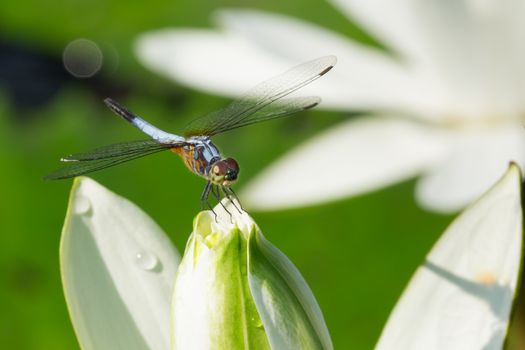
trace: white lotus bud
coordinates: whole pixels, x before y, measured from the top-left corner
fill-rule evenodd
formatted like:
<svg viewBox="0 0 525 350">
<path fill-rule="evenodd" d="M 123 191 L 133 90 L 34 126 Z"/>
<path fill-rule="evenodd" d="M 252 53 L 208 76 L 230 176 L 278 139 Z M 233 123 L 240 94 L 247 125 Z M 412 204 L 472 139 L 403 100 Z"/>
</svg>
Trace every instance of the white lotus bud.
<svg viewBox="0 0 525 350">
<path fill-rule="evenodd" d="M 172 307 L 172 348 L 180 349 L 332 349 L 332 343 L 320 309 L 311 291 L 298 271 L 286 256 L 266 240 L 253 220 L 246 214 L 239 214 L 232 208 L 232 217 L 217 207 L 219 214 L 217 220 L 210 211 L 201 212 L 194 221 L 194 230 L 189 239 L 176 279 Z"/>
</svg>

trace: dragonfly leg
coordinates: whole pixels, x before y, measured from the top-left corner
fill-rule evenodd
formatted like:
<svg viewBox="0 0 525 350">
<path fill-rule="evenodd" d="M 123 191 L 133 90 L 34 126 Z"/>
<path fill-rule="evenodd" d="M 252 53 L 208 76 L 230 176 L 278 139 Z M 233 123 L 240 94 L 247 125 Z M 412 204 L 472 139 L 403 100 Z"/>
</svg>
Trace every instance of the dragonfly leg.
<svg viewBox="0 0 525 350">
<path fill-rule="evenodd" d="M 222 201 L 221 199 L 222 199 L 221 193 L 219 190 L 219 186 L 213 185 L 212 186 L 211 194 L 212 192 L 213 194 L 221 206 L 224 210 L 226 212 L 230 215 L 230 219 L 232 218 L 232 214 L 230 212 L 226 207 Z"/>
<path fill-rule="evenodd" d="M 219 187 L 214 185 L 212 185 L 212 189 L 211 192 L 215 197 L 220 204 L 227 213 L 229 214 L 231 223 L 233 224 L 233 217 L 230 211 L 228 211 L 228 210 L 221 200 L 221 196 Z"/>
<path fill-rule="evenodd" d="M 220 201 L 221 199 L 221 195 L 219 191 L 218 192 L 218 187 L 216 185 L 212 185 L 212 189 L 211 191 L 219 203 L 222 201 Z"/>
<path fill-rule="evenodd" d="M 230 188 L 228 187 L 222 186 L 222 190 L 227 198 L 229 199 L 232 204 L 237 210 L 241 215 L 244 210 L 243 207 L 234 191 Z M 239 205 L 238 207 L 235 203 L 236 200 Z"/>
<path fill-rule="evenodd" d="M 234 191 L 231 187 L 226 188 L 229 190 L 229 191 L 233 196 L 237 202 L 240 208 L 243 212 L 245 211 L 240 200 Z"/>
<path fill-rule="evenodd" d="M 208 182 L 205 187 L 201 195 L 201 206 L 202 210 L 205 210 L 206 205 L 207 206 L 209 210 L 213 213 L 215 217 L 215 221 L 217 221 L 217 215 L 210 203 L 209 200 L 209 194 L 212 189 L 213 189 L 213 185 L 209 182 Z"/>
<path fill-rule="evenodd" d="M 210 182 L 207 182 L 201 194 L 200 200 L 201 202 L 201 210 L 204 211 L 205 209 L 209 193 L 209 189 L 211 184 Z"/>
<path fill-rule="evenodd" d="M 216 212 L 214 211 L 212 206 L 211 205 L 208 200 L 206 202 L 209 209 L 214 215 L 214 219 L 217 224 L 218 222 L 218 216 Z"/>
</svg>

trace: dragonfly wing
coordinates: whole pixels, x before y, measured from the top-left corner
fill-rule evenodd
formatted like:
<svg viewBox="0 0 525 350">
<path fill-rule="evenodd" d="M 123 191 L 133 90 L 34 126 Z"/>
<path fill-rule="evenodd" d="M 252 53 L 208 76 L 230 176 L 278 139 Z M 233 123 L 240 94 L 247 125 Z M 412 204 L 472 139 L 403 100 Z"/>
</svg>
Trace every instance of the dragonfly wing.
<svg viewBox="0 0 525 350">
<path fill-rule="evenodd" d="M 102 159 L 134 154 L 157 150 L 161 151 L 170 148 L 175 147 L 180 143 L 163 143 L 153 140 L 140 140 L 138 141 L 133 141 L 118 143 L 94 149 L 90 151 L 69 155 L 62 158 L 61 161 L 65 162 L 84 161 Z"/>
<path fill-rule="evenodd" d="M 150 139 L 145 141 L 134 141 L 115 144 L 95 149 L 91 151 L 75 154 L 62 158 L 62 161 L 70 163 L 70 165 L 52 172 L 43 178 L 47 180 L 69 178 L 100 170 L 164 150 L 183 146 L 184 142 L 160 143 Z"/>
<path fill-rule="evenodd" d="M 240 120 L 234 125 L 229 126 L 225 131 L 241 127 L 260 122 L 284 117 L 289 116 L 295 113 L 309 109 L 314 107 L 320 103 L 321 99 L 316 96 L 312 96 L 308 97 L 285 98 L 268 105 L 254 113 L 249 115 L 241 120 Z"/>
<path fill-rule="evenodd" d="M 205 135 L 210 136 L 242 126 L 247 125 L 243 121 L 267 106 L 310 83 L 328 72 L 335 65 L 336 61 L 335 56 L 326 56 L 302 64 L 295 67 L 282 74 L 261 83 L 250 90 L 242 97 L 234 101 L 224 109 L 211 113 L 188 124 L 184 132 L 185 136 Z M 254 120 L 249 124 L 271 118 Z"/>
</svg>

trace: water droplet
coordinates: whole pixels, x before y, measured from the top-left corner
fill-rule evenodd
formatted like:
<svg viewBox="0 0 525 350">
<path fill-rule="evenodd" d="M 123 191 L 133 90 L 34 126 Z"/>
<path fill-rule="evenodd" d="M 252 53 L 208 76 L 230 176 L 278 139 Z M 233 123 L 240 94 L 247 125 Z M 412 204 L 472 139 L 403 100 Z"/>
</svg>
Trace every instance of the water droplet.
<svg viewBox="0 0 525 350">
<path fill-rule="evenodd" d="M 150 253 L 146 252 L 139 252 L 135 255 L 135 259 L 138 266 L 142 269 L 150 271 L 155 269 L 159 264 L 159 262 L 158 258 L 154 255 Z"/>
<path fill-rule="evenodd" d="M 263 324 L 261 320 L 260 319 L 260 318 L 251 317 L 251 321 L 256 328 L 262 328 L 263 326 Z"/>
<path fill-rule="evenodd" d="M 84 214 L 88 213 L 91 208 L 91 204 L 89 199 L 85 197 L 79 196 L 77 196 L 75 200 L 74 207 L 74 212 L 77 214 Z"/>
</svg>

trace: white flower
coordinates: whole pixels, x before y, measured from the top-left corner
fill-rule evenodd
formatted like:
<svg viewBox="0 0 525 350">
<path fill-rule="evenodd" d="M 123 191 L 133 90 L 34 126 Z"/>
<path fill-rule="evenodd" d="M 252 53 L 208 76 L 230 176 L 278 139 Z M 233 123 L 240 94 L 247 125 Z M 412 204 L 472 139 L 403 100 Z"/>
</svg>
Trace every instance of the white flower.
<svg viewBox="0 0 525 350">
<path fill-rule="evenodd" d="M 217 218 L 209 211 L 201 212 L 195 219 L 193 232 L 188 241 L 184 255 L 177 274 L 172 305 L 172 321 L 173 349 L 283 349 L 333 349 L 329 333 L 320 309 L 311 290 L 297 269 L 286 256 L 266 240 L 256 223 L 246 213 L 240 214 L 230 206 L 232 217 L 216 206 Z"/>
<path fill-rule="evenodd" d="M 256 209 L 276 209 L 317 203 L 362 193 L 422 174 L 416 189 L 416 198 L 424 207 L 443 212 L 458 210 L 485 191 L 499 176 L 511 159 L 525 165 L 525 137 L 521 122 L 525 111 L 525 23 L 522 19 L 525 8 L 525 0 L 428 0 L 420 1 L 398 0 L 331 0 L 333 4 L 361 24 L 390 48 L 392 53 L 365 46 L 333 32 L 294 18 L 257 11 L 237 10 L 219 11 L 215 17 L 219 30 L 172 29 L 146 33 L 137 42 L 137 53 L 142 62 L 153 70 L 193 87 L 214 93 L 237 96 L 255 84 L 298 62 L 325 54 L 338 56 L 338 66 L 330 74 L 304 89 L 300 93 L 322 96 L 321 108 L 370 111 L 376 116 L 352 120 L 336 126 L 297 148 L 269 167 L 247 185 L 242 196 L 246 205 Z"/>
<path fill-rule="evenodd" d="M 297 269 L 283 254 L 266 240 L 257 226 L 247 214 L 234 214 L 232 219 L 217 206 L 217 222 L 211 212 L 200 212 L 194 221 L 194 230 L 188 241 L 182 263 L 168 238 L 150 218 L 132 203 L 114 194 L 87 177 L 75 180 L 62 234 L 60 261 L 64 290 L 70 314 L 81 348 L 85 350 L 161 350 L 170 348 L 179 349 L 296 349 L 332 349 L 332 343 L 320 309 L 311 291 Z M 461 214 L 445 232 L 416 273 L 392 314 L 378 343 L 378 349 L 500 349 L 504 341 L 518 282 L 523 244 L 523 224 L 521 200 L 521 174 L 517 165 L 512 165 L 501 180 L 480 199 Z"/>
<path fill-rule="evenodd" d="M 209 211 L 200 212 L 194 220 L 194 230 L 188 241 L 182 262 L 169 239 L 147 215 L 132 203 L 116 195 L 89 178 L 75 179 L 63 230 L 60 249 L 60 261 L 63 285 L 70 316 L 81 348 L 85 350 L 162 350 L 173 349 L 293 349 L 333 349 L 331 340 L 320 309 L 310 289 L 297 269 L 284 254 L 267 241 L 253 220 L 246 214 L 239 215 L 231 207 L 232 217 L 225 213 L 219 205 L 214 209 L 219 215 L 216 222 L 213 214 Z"/>
</svg>

